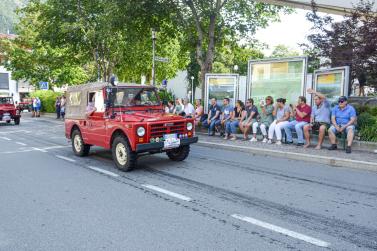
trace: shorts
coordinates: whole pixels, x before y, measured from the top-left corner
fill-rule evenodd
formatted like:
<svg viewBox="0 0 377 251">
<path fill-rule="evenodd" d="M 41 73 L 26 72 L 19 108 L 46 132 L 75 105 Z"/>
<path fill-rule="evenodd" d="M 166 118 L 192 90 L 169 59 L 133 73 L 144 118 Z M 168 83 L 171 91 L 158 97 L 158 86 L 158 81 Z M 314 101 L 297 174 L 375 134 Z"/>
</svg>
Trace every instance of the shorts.
<svg viewBox="0 0 377 251">
<path fill-rule="evenodd" d="M 345 130 L 348 135 L 349 130 L 351 130 L 355 131 L 355 126 L 353 125 L 351 125 L 345 128 L 347 129 Z M 340 132 L 339 133 L 333 125 L 332 124 L 329 130 L 333 132 L 335 134 L 339 134 Z"/>
<path fill-rule="evenodd" d="M 328 128 L 329 130 L 330 124 L 323 122 L 314 122 L 312 125 L 312 130 L 318 131 L 320 128 L 320 127 L 324 125 L 326 127 L 326 131 Z"/>
</svg>

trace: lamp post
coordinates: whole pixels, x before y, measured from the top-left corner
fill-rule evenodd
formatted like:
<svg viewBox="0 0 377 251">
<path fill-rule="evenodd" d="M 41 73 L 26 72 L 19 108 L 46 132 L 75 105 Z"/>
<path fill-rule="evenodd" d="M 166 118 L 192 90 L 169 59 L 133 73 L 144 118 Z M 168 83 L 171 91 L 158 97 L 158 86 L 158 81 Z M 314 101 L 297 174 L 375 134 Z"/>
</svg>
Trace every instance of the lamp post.
<svg viewBox="0 0 377 251">
<path fill-rule="evenodd" d="M 152 31 L 152 85 L 155 86 L 155 50 L 156 36 L 156 32 L 153 28 Z"/>
<path fill-rule="evenodd" d="M 237 74 L 238 69 L 239 69 L 238 65 L 234 65 L 233 69 L 235 74 L 236 72 Z"/>
<path fill-rule="evenodd" d="M 194 82 L 194 76 L 191 76 L 191 102 L 193 105 L 194 99 L 194 85 L 193 80 Z"/>
</svg>

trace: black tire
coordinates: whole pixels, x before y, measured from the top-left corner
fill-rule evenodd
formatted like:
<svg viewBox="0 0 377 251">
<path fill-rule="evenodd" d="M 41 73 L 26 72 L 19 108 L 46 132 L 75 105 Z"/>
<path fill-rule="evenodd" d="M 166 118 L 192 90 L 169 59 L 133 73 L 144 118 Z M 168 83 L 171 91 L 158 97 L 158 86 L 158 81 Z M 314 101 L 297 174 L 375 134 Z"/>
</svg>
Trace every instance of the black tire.
<svg viewBox="0 0 377 251">
<path fill-rule="evenodd" d="M 7 120 L 6 123 L 8 124 L 12 121 L 9 120 Z"/>
<path fill-rule="evenodd" d="M 83 157 L 88 155 L 90 150 L 90 145 L 84 143 L 83 139 L 79 130 L 75 129 L 72 133 L 71 137 L 73 153 L 74 152 L 76 156 Z"/>
<path fill-rule="evenodd" d="M 19 125 L 20 123 L 20 118 L 15 118 L 14 121 L 15 125 Z"/>
<path fill-rule="evenodd" d="M 182 146 L 174 149 L 168 150 L 166 153 L 169 158 L 174 161 L 181 161 L 185 160 L 188 156 L 190 151 L 190 146 L 188 145 L 184 146 Z"/>
<path fill-rule="evenodd" d="M 116 166 L 119 170 L 127 172 L 130 171 L 136 167 L 137 163 L 137 153 L 133 152 L 126 138 L 122 135 L 117 135 L 114 139 L 112 143 L 112 154 L 113 160 Z"/>
</svg>

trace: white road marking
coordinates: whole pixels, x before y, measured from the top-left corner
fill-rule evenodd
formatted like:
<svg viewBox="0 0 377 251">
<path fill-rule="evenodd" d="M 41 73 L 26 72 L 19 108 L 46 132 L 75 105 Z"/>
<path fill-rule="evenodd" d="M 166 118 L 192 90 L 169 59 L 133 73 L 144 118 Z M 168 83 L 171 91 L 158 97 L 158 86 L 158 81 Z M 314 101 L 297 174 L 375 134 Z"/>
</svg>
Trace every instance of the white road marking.
<svg viewBox="0 0 377 251">
<path fill-rule="evenodd" d="M 37 148 L 33 147 L 27 148 L 25 150 L 25 147 L 20 148 L 20 150 L 14 151 L 10 151 L 0 152 L 0 154 L 9 154 L 20 153 L 36 151 L 47 152 L 46 150 L 53 149 L 66 148 L 70 148 L 70 146 L 60 146 L 56 145 L 58 146 L 53 146 L 41 148 Z"/>
<path fill-rule="evenodd" d="M 241 220 L 269 230 L 277 232 L 287 236 L 307 242 L 320 247 L 329 247 L 330 243 L 321 240 L 302 234 L 283 228 L 269 223 L 258 220 L 257 219 L 237 214 L 233 214 L 232 217 Z"/>
<path fill-rule="evenodd" d="M 76 160 L 66 157 L 60 155 L 56 155 L 57 158 L 65 160 L 71 162 L 76 162 Z"/>
<path fill-rule="evenodd" d="M 17 144 L 22 146 L 26 146 L 27 144 L 20 142 L 14 142 Z"/>
<path fill-rule="evenodd" d="M 142 186 L 155 191 L 168 195 L 172 197 L 173 197 L 186 201 L 190 201 L 193 200 L 189 197 L 173 192 L 169 191 L 159 187 L 153 185 L 143 184 Z"/>
<path fill-rule="evenodd" d="M 88 168 L 97 172 L 101 173 L 114 177 L 119 177 L 119 175 L 115 173 L 99 168 L 91 166 L 88 166 Z"/>
<path fill-rule="evenodd" d="M 11 139 L 6 137 L 0 137 L 2 139 L 9 141 L 11 141 Z"/>
<path fill-rule="evenodd" d="M 21 132 L 25 133 L 29 133 L 32 131 L 24 130 L 13 130 L 15 131 L 10 131 L 0 132 L 0 134 L 4 134 L 17 133 L 21 133 Z"/>
<path fill-rule="evenodd" d="M 47 150 L 35 147 L 31 148 L 36 151 L 45 152 L 43 153 L 49 152 Z"/>
</svg>

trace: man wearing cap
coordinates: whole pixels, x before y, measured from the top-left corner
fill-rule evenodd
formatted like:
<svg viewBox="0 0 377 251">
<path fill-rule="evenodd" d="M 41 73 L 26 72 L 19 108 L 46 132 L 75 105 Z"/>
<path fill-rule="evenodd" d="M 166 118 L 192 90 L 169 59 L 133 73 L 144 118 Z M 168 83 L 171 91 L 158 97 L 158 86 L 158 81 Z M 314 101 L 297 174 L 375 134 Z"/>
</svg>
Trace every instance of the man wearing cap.
<svg viewBox="0 0 377 251">
<path fill-rule="evenodd" d="M 336 134 L 345 132 L 347 136 L 347 142 L 346 153 L 351 153 L 351 148 L 354 136 L 356 118 L 356 112 L 353 106 L 349 105 L 347 102 L 347 97 L 341 96 L 338 100 L 338 105 L 333 108 L 331 116 L 331 122 L 332 124 L 329 130 L 329 136 L 331 144 L 329 150 L 333 150 L 337 149 L 336 138 Z"/>
</svg>

